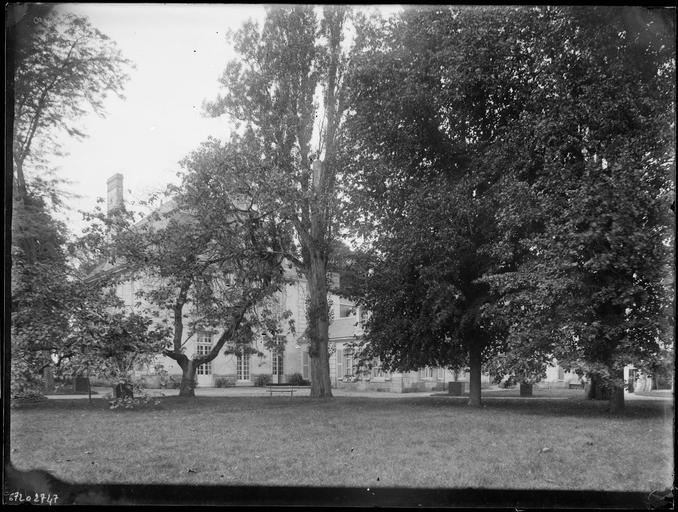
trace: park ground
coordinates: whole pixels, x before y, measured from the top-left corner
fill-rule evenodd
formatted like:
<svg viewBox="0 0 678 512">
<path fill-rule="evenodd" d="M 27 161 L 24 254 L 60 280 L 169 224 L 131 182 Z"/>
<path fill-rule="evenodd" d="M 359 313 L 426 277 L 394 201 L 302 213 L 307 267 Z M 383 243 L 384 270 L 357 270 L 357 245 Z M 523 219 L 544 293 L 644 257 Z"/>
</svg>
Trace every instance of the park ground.
<svg viewBox="0 0 678 512">
<path fill-rule="evenodd" d="M 673 403 L 670 397 L 635 397 L 627 401 L 625 414 L 613 417 L 606 410 L 607 403 L 583 400 L 581 393 L 543 393 L 525 400 L 510 392 L 489 392 L 481 409 L 468 408 L 464 398 L 421 394 L 409 396 L 340 396 L 324 401 L 301 396 L 268 396 L 261 388 L 223 396 L 197 396 L 194 400 L 172 396 L 158 397 L 147 410 L 110 410 L 106 398 L 52 400 L 11 410 L 11 460 L 17 469 L 43 469 L 71 483 L 196 484 L 309 486 L 546 489 L 584 489 L 652 492 L 670 487 L 673 479 Z"/>
</svg>

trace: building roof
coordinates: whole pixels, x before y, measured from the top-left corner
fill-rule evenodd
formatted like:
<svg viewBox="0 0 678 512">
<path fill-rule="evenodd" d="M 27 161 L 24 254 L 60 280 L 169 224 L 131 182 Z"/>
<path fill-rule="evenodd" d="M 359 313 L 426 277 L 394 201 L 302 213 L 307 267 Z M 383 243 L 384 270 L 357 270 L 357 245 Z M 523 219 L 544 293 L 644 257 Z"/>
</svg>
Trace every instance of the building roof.
<svg viewBox="0 0 678 512">
<path fill-rule="evenodd" d="M 330 340 L 333 340 L 347 338 L 352 338 L 359 336 L 363 333 L 362 329 L 359 324 L 359 318 L 356 316 L 348 316 L 350 317 L 335 318 L 329 326 L 329 336 Z"/>
</svg>

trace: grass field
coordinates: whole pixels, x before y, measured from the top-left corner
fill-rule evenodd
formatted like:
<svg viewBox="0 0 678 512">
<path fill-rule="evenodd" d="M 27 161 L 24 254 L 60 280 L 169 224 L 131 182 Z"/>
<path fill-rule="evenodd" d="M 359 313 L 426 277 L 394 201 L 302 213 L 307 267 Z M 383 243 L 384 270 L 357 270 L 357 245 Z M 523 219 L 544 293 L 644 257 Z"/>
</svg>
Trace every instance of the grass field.
<svg viewBox="0 0 678 512">
<path fill-rule="evenodd" d="M 326 402 L 299 397 L 199 397 L 194 400 L 168 396 L 152 409 L 140 411 L 109 410 L 107 400 L 54 400 L 11 411 L 11 460 L 18 469 L 46 469 L 63 480 L 86 483 L 135 483 L 338 486 L 461 487 L 652 491 L 672 485 L 672 438 L 673 406 L 667 401 L 635 401 L 627 403 L 626 415 L 614 417 L 605 412 L 606 403 L 584 401 L 578 398 L 558 400 L 489 399 L 481 409 L 467 408 L 464 400 L 446 397 L 404 398 L 400 399 L 337 397 Z"/>
</svg>

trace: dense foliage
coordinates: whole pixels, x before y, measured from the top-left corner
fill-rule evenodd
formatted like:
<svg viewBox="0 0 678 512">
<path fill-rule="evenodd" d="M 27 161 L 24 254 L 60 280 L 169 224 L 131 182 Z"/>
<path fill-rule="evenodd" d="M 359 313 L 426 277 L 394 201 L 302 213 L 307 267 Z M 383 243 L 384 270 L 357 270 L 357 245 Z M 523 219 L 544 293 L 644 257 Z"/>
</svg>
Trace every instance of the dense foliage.
<svg viewBox="0 0 678 512">
<path fill-rule="evenodd" d="M 108 92 L 120 95 L 129 62 L 122 58 L 114 43 L 80 17 L 59 14 L 48 6 L 12 6 L 11 13 L 15 23 L 10 29 L 9 46 L 10 99 L 14 107 L 9 117 L 13 130 L 8 145 L 13 170 L 11 187 L 7 196 L 12 203 L 11 288 L 11 318 L 12 396 L 41 393 L 40 372 L 56 364 L 61 368 L 91 348 L 86 343 L 99 336 L 94 334 L 88 337 L 81 334 L 106 328 L 104 319 L 90 316 L 107 300 L 101 297 L 102 288 L 91 287 L 77 270 L 67 249 L 68 232 L 63 224 L 55 219 L 55 212 L 63 206 L 64 192 L 59 189 L 61 182 L 45 164 L 49 156 L 59 151 L 59 137 L 65 133 L 73 137 L 85 136 L 73 126 L 76 120 L 90 110 L 103 115 L 103 102 Z"/>
<path fill-rule="evenodd" d="M 350 19 L 350 12 L 344 7 L 325 7 L 320 15 L 313 6 L 269 7 L 262 28 L 250 21 L 234 34 L 233 41 L 238 58 L 228 64 L 220 81 L 226 93 L 207 105 L 207 112 L 214 116 L 227 115 L 237 126 L 228 143 L 228 162 L 237 161 L 242 185 L 248 195 L 254 198 L 261 211 L 270 212 L 292 227 L 294 244 L 283 254 L 308 279 L 310 300 L 307 310 L 307 336 L 310 342 L 309 348 L 312 396 L 331 397 L 331 385 L 329 377 L 327 275 L 336 229 L 340 167 L 338 157 L 342 119 L 347 107 L 344 78 L 348 64 L 344 38 Z"/>
<path fill-rule="evenodd" d="M 92 221 L 82 242 L 85 253 L 99 253 L 104 263 L 90 269 L 93 279 L 111 273 L 120 274 L 120 280 L 135 288 L 132 308 L 171 331 L 172 341 L 156 351 L 176 361 L 183 372 L 180 395 L 193 397 L 196 371 L 200 365 L 214 360 L 220 352 L 239 354 L 255 353 L 254 340 L 263 337 L 267 347 L 275 345 L 286 313 L 271 305 L 284 280 L 282 254 L 290 239 L 272 217 L 263 214 L 255 207 L 253 198 L 236 189 L 233 172 L 218 147 L 207 143 L 183 160 L 182 185 L 168 189 L 165 203 L 150 202 L 151 213 L 140 219 L 124 207 L 105 213 L 101 211 L 92 214 Z M 186 350 L 187 340 L 204 334 L 217 337 L 207 353 L 191 353 Z"/>
<path fill-rule="evenodd" d="M 387 367 L 403 370 L 429 365 L 473 368 L 473 346 L 481 346 L 487 370 L 527 381 L 539 380 L 551 358 L 593 377 L 614 377 L 617 387 L 622 366 L 632 363 L 644 368 L 660 354 L 670 308 L 666 286 L 672 231 L 670 204 L 673 199 L 672 170 L 675 47 L 670 23 L 644 10 L 589 8 L 491 8 L 412 9 L 388 20 L 372 20 L 359 31 L 370 50 L 361 55 L 352 78 L 354 104 L 349 123 L 353 153 L 347 162 L 356 177 L 354 197 L 356 232 L 371 242 L 361 301 L 372 311 L 364 353 L 381 357 Z"/>
</svg>

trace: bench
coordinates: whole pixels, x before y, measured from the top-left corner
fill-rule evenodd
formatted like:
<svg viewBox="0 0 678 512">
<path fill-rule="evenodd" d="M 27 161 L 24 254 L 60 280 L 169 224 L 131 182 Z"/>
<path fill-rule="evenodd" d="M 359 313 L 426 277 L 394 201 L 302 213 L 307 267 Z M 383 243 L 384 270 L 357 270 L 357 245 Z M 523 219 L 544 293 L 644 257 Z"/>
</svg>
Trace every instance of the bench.
<svg viewBox="0 0 678 512">
<path fill-rule="evenodd" d="M 269 393 L 269 396 L 272 396 L 273 393 L 289 393 L 291 398 L 296 390 L 298 389 L 294 386 L 273 386 L 269 385 L 265 387 Z"/>
<path fill-rule="evenodd" d="M 569 382 L 569 389 L 582 389 L 584 388 L 584 384 L 582 383 Z"/>
</svg>

